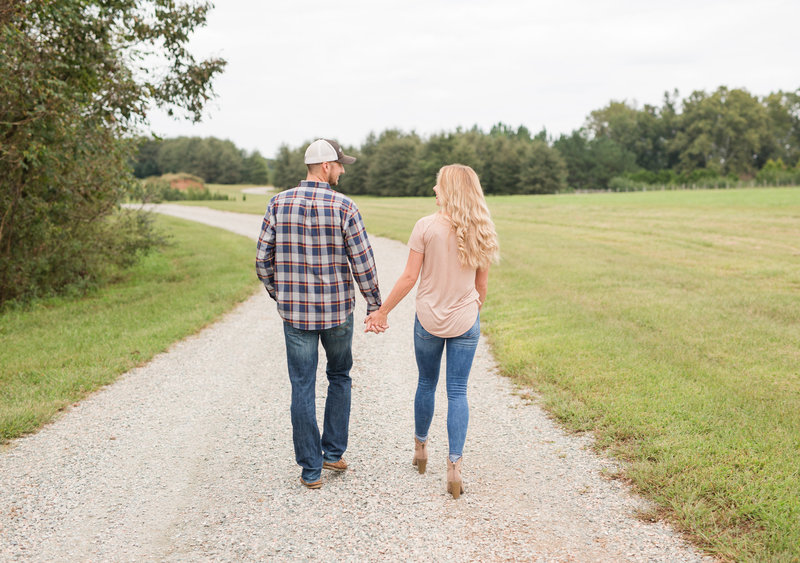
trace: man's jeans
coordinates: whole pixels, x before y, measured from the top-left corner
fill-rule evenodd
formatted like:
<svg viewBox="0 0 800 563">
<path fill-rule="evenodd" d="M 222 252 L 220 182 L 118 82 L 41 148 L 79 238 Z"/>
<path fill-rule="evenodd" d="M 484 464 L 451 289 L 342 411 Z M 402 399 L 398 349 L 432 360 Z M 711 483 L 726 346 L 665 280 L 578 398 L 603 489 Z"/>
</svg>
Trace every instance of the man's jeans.
<svg viewBox="0 0 800 563">
<path fill-rule="evenodd" d="M 352 366 L 351 348 L 353 332 L 353 315 L 351 314 L 343 324 L 326 330 L 300 330 L 284 321 L 284 329 L 289 375 L 292 387 L 291 418 L 293 429 L 293 441 L 297 463 L 302 467 L 302 479 L 308 483 L 320 479 L 323 461 L 339 461 L 347 447 L 351 398 L 351 379 L 349 373 Z M 328 382 L 322 437 L 319 432 L 316 415 L 315 391 L 318 356 L 318 344 L 321 340 L 327 359 L 326 371 Z"/>
<path fill-rule="evenodd" d="M 448 401 L 447 420 L 450 459 L 454 461 L 461 457 L 466 437 L 469 415 L 469 409 L 466 392 L 468 379 L 480 334 L 480 319 L 479 316 L 473 326 L 462 335 L 451 338 L 442 338 L 432 335 L 423 328 L 418 319 L 415 320 L 414 335 L 415 354 L 419 373 L 419 378 L 415 398 L 415 434 L 418 439 L 426 439 L 434 413 L 435 393 L 438 381 L 442 354 L 446 346 L 446 388 Z"/>
</svg>

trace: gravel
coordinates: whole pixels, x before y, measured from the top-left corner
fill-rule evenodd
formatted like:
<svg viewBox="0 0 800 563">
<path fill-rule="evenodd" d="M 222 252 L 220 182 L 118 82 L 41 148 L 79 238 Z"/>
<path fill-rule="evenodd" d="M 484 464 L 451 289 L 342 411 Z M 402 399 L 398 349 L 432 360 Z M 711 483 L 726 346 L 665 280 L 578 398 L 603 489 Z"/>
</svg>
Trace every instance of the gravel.
<svg viewBox="0 0 800 563">
<path fill-rule="evenodd" d="M 391 329 L 382 335 L 354 334 L 353 398 L 347 473 L 323 472 L 323 488 L 309 491 L 299 484 L 300 469 L 293 460 L 288 388 L 281 320 L 263 289 L 212 325 L 82 401 L 35 434 L 14 441 L 0 453 L 0 561 L 106 561 L 375 560 L 682 561 L 710 561 L 662 522 L 647 522 L 636 516 L 651 507 L 619 481 L 603 476 L 618 470 L 613 462 L 592 452 L 590 437 L 565 434 L 534 402 L 519 397 L 510 381 L 498 375 L 486 342 L 481 338 L 469 384 L 471 420 L 464 456 L 465 494 L 456 502 L 446 492 L 446 401 L 441 381 L 431 433 L 429 471 L 421 476 L 410 463 L 413 449 L 413 399 L 416 377 L 412 340 L 413 294 L 390 315 Z M 158 211 L 213 224 L 256 238 L 261 217 L 164 204 Z M 405 265 L 406 247 L 388 239 L 372 238 L 385 295 Z M 320 422 L 325 391 L 324 364 L 321 360 L 317 390 Z M 366 312 L 360 295 L 356 311 L 357 327 Z"/>
</svg>

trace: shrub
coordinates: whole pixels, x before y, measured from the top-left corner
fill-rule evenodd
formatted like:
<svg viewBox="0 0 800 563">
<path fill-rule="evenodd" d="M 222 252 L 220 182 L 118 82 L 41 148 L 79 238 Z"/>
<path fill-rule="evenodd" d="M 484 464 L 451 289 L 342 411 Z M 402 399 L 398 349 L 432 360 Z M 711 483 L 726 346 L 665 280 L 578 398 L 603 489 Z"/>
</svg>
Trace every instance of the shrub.
<svg viewBox="0 0 800 563">
<path fill-rule="evenodd" d="M 228 195 L 213 193 L 205 186 L 199 177 L 183 173 L 179 173 L 147 178 L 139 182 L 137 186 L 130 191 L 130 200 L 146 203 L 160 203 L 164 201 L 211 200 L 229 200 Z M 188 186 L 182 190 L 176 186 Z"/>
</svg>

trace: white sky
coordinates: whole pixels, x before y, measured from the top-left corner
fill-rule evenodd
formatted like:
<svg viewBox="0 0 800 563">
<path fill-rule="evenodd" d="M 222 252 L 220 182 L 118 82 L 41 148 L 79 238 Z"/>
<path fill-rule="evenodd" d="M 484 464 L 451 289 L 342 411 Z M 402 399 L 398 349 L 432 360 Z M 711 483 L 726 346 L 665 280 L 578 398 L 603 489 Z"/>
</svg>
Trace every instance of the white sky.
<svg viewBox="0 0 800 563">
<path fill-rule="evenodd" d="M 534 134 L 544 127 L 554 136 L 580 128 L 590 112 L 616 100 L 661 106 L 664 92 L 678 88 L 681 100 L 695 90 L 714 91 L 719 85 L 745 89 L 758 96 L 800 88 L 800 44 L 797 39 L 800 5 L 799 0 L 559 0 L 406 0 L 402 1 L 323 0 L 217 0 L 206 27 L 196 32 L 191 44 L 195 57 L 222 56 L 229 64 L 215 83 L 217 98 L 208 105 L 202 124 L 176 121 L 156 112 L 151 115 L 152 131 L 162 136 L 212 136 L 232 140 L 238 147 L 273 158 L 282 143 L 294 147 L 319 137 L 335 138 L 343 145 L 361 145 L 369 133 L 395 128 L 424 135 L 477 125 L 486 131 L 496 122 L 528 127 Z"/>
</svg>

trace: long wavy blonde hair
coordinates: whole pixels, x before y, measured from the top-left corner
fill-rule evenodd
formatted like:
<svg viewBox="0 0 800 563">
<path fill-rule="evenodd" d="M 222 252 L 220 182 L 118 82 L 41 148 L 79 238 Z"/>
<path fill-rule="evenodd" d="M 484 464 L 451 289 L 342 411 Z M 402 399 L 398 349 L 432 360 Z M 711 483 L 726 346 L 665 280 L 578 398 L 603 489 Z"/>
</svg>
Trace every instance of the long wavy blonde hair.
<svg viewBox="0 0 800 563">
<path fill-rule="evenodd" d="M 477 175 L 471 167 L 459 164 L 442 166 L 437 175 L 437 184 L 443 200 L 441 209 L 449 218 L 456 235 L 460 263 L 465 267 L 480 269 L 487 268 L 490 264 L 499 260 L 499 246 L 496 231 Z"/>
</svg>

